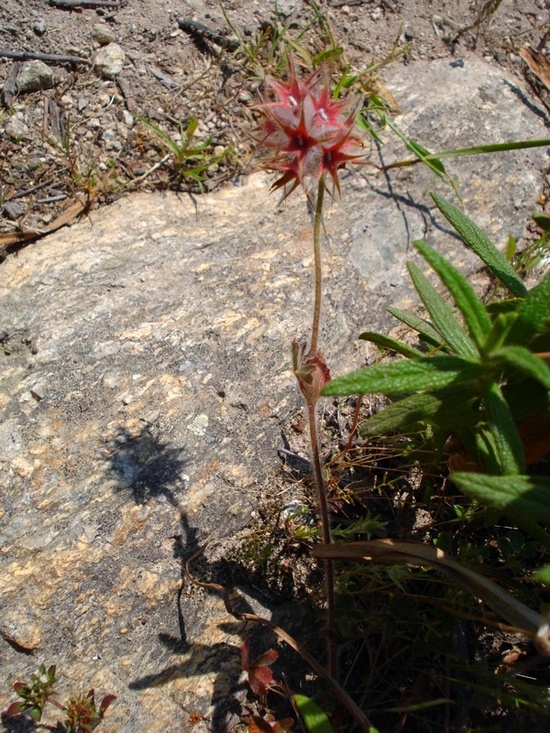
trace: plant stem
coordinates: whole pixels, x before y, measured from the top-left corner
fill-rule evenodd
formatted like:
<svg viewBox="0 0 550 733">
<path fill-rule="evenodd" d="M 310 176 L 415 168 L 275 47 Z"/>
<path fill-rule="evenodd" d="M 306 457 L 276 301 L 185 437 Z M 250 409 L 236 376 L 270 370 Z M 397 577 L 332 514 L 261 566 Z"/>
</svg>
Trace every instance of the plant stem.
<svg viewBox="0 0 550 733">
<path fill-rule="evenodd" d="M 315 205 L 313 241 L 314 247 L 315 273 L 315 288 L 314 307 L 309 355 L 314 355 L 317 350 L 320 323 L 322 291 L 322 271 L 321 250 L 320 235 L 322 219 L 322 212 L 325 188 L 324 177 L 320 177 L 318 188 L 317 197 Z"/>
<path fill-rule="evenodd" d="M 323 542 L 328 545 L 332 542 L 331 538 L 328 511 L 327 493 L 322 471 L 322 467 L 320 455 L 317 424 L 317 404 L 308 404 L 308 417 L 314 479 L 317 491 L 321 520 Z M 327 636 L 328 670 L 330 675 L 338 680 L 337 645 L 336 640 L 334 582 L 333 563 L 332 559 L 326 558 L 325 563 L 325 576 L 327 603 Z"/>
<path fill-rule="evenodd" d="M 309 351 L 307 356 L 315 357 L 317 353 L 321 313 L 322 291 L 322 274 L 321 243 L 320 238 L 325 185 L 323 176 L 319 180 L 315 210 L 313 239 L 314 247 L 315 275 L 315 288 L 313 316 Z M 328 512 L 327 492 L 323 477 L 320 453 L 317 420 L 317 402 L 313 403 L 307 403 L 313 471 L 321 518 L 322 534 L 324 543 L 331 544 L 331 539 Z M 325 563 L 325 575 L 327 602 L 327 635 L 328 669 L 330 674 L 337 679 L 338 675 L 336 634 L 334 614 L 334 582 L 333 563 L 331 559 L 327 559 Z"/>
</svg>

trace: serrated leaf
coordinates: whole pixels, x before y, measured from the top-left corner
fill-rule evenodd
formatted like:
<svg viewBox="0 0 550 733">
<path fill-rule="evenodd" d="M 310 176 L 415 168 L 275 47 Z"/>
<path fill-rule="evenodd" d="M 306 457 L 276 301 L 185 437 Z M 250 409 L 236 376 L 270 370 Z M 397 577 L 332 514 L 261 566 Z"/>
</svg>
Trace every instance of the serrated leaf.
<svg viewBox="0 0 550 733">
<path fill-rule="evenodd" d="M 518 346 L 507 346 L 495 351 L 492 355 L 492 359 L 498 363 L 502 363 L 514 367 L 523 373 L 541 383 L 546 389 L 550 390 L 550 367 L 541 359 L 524 347 Z"/>
<path fill-rule="evenodd" d="M 407 267 L 414 285 L 421 299 L 425 306 L 436 329 L 442 338 L 456 354 L 465 357 L 474 357 L 478 353 L 474 343 L 468 336 L 455 316 L 452 309 L 443 299 L 414 262 L 408 262 Z"/>
<path fill-rule="evenodd" d="M 490 432 L 492 436 L 497 454 L 499 472 L 505 474 L 519 474 L 524 470 L 525 458 L 523 447 L 511 412 L 497 383 L 493 382 L 485 387 L 483 397 L 484 405 Z"/>
<path fill-rule="evenodd" d="M 384 349 L 389 349 L 410 358 L 420 357 L 425 356 L 423 352 L 407 344 L 386 336 L 373 332 L 365 332 L 359 335 L 359 339 L 369 341 Z"/>
<path fill-rule="evenodd" d="M 334 730 L 326 713 L 310 698 L 304 695 L 295 694 L 293 697 L 294 702 L 302 718 L 307 731 L 311 733 L 334 733 Z"/>
<path fill-rule="evenodd" d="M 425 357 L 414 360 L 405 360 L 388 364 L 369 367 L 332 380 L 325 386 L 321 393 L 325 396 L 346 396 L 358 394 L 382 394 L 391 395 L 444 388 L 449 385 L 476 379 L 485 374 L 486 368 L 479 363 L 453 356 L 437 355 L 432 357 Z"/>
<path fill-rule="evenodd" d="M 508 512 L 516 511 L 535 520 L 546 522 L 550 522 L 550 478 L 541 476 L 514 475 L 490 476 L 483 474 L 457 472 L 450 475 L 451 480 L 463 491 L 487 506 Z"/>
<path fill-rule="evenodd" d="M 548 272 L 541 282 L 530 291 L 525 299 L 520 305 L 518 309 L 518 317 L 508 336 L 507 342 L 512 344 L 527 345 L 536 335 L 541 333 L 544 329 L 550 325 L 550 272 Z"/>
<path fill-rule="evenodd" d="M 435 271 L 451 294 L 458 308 L 462 314 L 470 335 L 480 351 L 491 328 L 491 322 L 484 306 L 467 280 L 442 256 L 425 242 L 418 240 L 413 243 L 422 255 Z"/>
<path fill-rule="evenodd" d="M 428 321 L 413 314 L 390 306 L 387 311 L 392 315 L 403 323 L 419 333 L 419 334 L 425 342 L 437 348 L 444 347 L 444 341 L 434 327 Z"/>
<path fill-rule="evenodd" d="M 493 244 L 480 228 L 456 207 L 437 194 L 430 193 L 437 207 L 469 247 L 479 256 L 489 269 L 508 289 L 511 293 L 518 297 L 525 297 L 527 293 L 525 286 L 505 257 Z"/>
<path fill-rule="evenodd" d="M 471 409 L 472 390 L 466 387 L 461 387 L 433 393 L 427 393 L 415 394 L 395 402 L 371 417 L 361 426 L 360 433 L 362 437 L 384 434 L 420 422 L 434 423 L 441 427 L 446 426 L 456 430 L 465 425 L 474 424 L 479 415 Z"/>
</svg>

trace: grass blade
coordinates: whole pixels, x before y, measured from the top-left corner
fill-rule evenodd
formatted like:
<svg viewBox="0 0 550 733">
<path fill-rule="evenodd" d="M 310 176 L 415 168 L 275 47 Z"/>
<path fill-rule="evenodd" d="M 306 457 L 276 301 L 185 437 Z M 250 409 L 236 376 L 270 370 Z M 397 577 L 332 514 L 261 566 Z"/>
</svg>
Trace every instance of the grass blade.
<svg viewBox="0 0 550 733">
<path fill-rule="evenodd" d="M 417 157 L 418 161 L 422 162 L 438 176 L 448 182 L 453 188 L 458 196 L 458 188 L 455 180 L 447 172 L 444 165 L 437 157 L 418 143 L 405 136 L 393 122 L 389 118 L 385 117 L 385 122 L 388 126 L 402 141 L 411 152 Z"/>
<path fill-rule="evenodd" d="M 396 564 L 405 563 L 431 566 L 462 585 L 479 598 L 510 623 L 523 630 L 531 636 L 535 636 L 545 620 L 540 614 L 530 609 L 492 581 L 449 557 L 441 549 L 415 542 L 387 538 L 362 542 L 314 545 L 313 555 L 320 558 L 348 560 L 364 560 L 370 562 Z M 451 475 L 455 477 L 492 478 L 470 473 L 458 474 Z M 546 490 L 550 490 L 550 482 Z"/>
<path fill-rule="evenodd" d="M 432 159 L 437 160 L 454 157 L 468 156 L 524 149 L 528 149 L 536 147 L 545 147 L 550 146 L 550 138 L 545 138 L 522 141 L 515 141 L 500 143 L 480 145 L 457 149 L 442 151 L 434 153 L 429 153 L 425 156 L 428 161 Z M 386 168 L 411 166 L 421 162 L 417 159 L 408 159 L 386 166 Z"/>
</svg>

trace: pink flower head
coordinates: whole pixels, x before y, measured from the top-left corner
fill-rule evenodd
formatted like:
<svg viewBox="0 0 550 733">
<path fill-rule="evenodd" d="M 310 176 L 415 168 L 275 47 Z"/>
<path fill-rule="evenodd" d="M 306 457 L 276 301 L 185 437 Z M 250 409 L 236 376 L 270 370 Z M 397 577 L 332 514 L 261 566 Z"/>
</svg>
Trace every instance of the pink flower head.
<svg viewBox="0 0 550 733">
<path fill-rule="evenodd" d="M 364 157 L 361 131 L 356 124 L 361 102 L 360 97 L 334 101 L 331 94 L 331 81 L 328 66 L 325 65 L 305 79 L 299 79 L 294 59 L 290 57 L 288 63 L 288 80 L 283 81 L 270 77 L 266 77 L 264 101 L 258 107 L 262 115 L 259 130 L 259 143 L 273 152 L 264 162 L 264 167 L 269 170 L 279 171 L 283 174 L 275 183 L 273 188 L 290 186 L 287 195 L 299 185 L 303 185 L 308 196 L 315 185 L 327 172 L 331 177 L 335 188 L 339 191 L 338 171 L 349 162 L 358 162 Z"/>
</svg>

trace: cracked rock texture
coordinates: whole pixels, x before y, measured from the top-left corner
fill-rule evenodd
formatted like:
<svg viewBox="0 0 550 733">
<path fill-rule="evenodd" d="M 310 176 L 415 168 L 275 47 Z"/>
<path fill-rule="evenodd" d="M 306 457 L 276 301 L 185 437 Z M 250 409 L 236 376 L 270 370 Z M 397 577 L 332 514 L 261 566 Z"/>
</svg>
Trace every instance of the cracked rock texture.
<svg viewBox="0 0 550 733">
<path fill-rule="evenodd" d="M 10 257 L 0 269 L 1 331 L 5 352 L 0 352 L 0 467 L 3 483 L 0 513 L 0 664 L 5 684 L 0 687 L 0 709 L 14 699 L 6 683 L 25 678 L 42 662 L 58 664 L 62 696 L 95 687 L 97 695 L 118 695 L 101 730 L 107 733 L 229 730 L 237 719 L 243 626 L 227 615 L 219 598 L 195 587 L 181 589 L 182 561 L 204 538 L 211 540 L 198 571 L 223 574 L 223 559 L 235 533 L 251 520 L 259 497 L 273 490 L 281 432 L 299 406 L 289 366 L 289 340 L 306 333 L 310 316 L 312 279 L 311 219 L 299 193 L 280 205 L 265 175 L 254 175 L 246 182 L 197 199 L 169 194 L 135 194 Z M 321 342 L 334 375 L 364 363 L 365 346 L 354 341 L 361 330 L 387 329 L 386 306 L 415 303 L 404 269 L 414 238 L 423 237 L 469 272 L 478 266 L 436 211 L 427 192 L 433 189 L 452 197 L 452 189 L 424 168 L 418 166 L 382 173 L 369 166 L 343 178 L 343 198 L 326 207 L 325 320 Z M 479 60 L 467 57 L 462 63 L 420 62 L 389 70 L 387 84 L 401 107 L 400 128 L 431 150 L 546 135 L 543 121 L 526 99 L 518 80 Z M 467 213 L 502 247 L 510 232 L 519 236 L 536 206 L 546 151 L 534 149 L 481 158 L 457 159 L 447 166 L 457 179 Z M 372 161 L 388 163 L 408 156 L 400 144 L 372 150 Z M 263 613 L 277 613 L 277 603 L 258 602 L 250 588 L 242 587 L 250 607 Z M 204 717 L 201 723 L 189 722 L 195 712 Z"/>
</svg>

